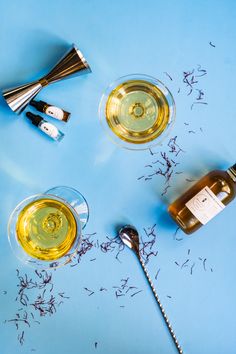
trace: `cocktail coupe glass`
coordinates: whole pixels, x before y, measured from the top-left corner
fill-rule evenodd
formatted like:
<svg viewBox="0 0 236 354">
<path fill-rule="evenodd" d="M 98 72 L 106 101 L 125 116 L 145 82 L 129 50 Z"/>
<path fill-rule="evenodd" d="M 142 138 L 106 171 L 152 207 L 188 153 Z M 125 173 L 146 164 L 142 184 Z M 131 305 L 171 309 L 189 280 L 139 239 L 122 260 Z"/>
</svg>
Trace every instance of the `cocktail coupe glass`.
<svg viewBox="0 0 236 354">
<path fill-rule="evenodd" d="M 174 99 L 168 88 L 159 80 L 150 76 L 142 74 L 133 74 L 121 77 L 109 85 L 102 96 L 99 107 L 99 117 L 101 124 L 109 138 L 118 145 L 124 148 L 132 150 L 142 150 L 149 149 L 157 145 L 161 145 L 163 141 L 169 134 L 174 125 L 176 112 Z"/>
<path fill-rule="evenodd" d="M 80 192 L 75 189 L 64 186 L 59 186 L 48 190 L 44 193 L 31 196 L 20 202 L 15 208 L 10 216 L 8 224 L 8 238 L 12 249 L 17 258 L 26 264 L 37 268 L 41 268 L 45 269 L 59 267 L 69 263 L 76 254 L 79 248 L 82 238 L 82 231 L 86 225 L 89 217 L 89 210 L 87 202 Z"/>
</svg>

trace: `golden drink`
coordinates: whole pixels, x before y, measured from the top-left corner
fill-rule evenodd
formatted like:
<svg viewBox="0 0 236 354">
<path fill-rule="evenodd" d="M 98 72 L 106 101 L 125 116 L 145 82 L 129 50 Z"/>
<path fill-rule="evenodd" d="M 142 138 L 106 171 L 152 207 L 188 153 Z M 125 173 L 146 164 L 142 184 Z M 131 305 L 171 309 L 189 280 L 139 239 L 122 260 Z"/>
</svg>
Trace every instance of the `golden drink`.
<svg viewBox="0 0 236 354">
<path fill-rule="evenodd" d="M 16 225 L 16 229 L 17 239 L 23 248 L 31 257 L 48 261 L 55 260 L 67 254 L 72 247 L 75 241 L 77 232 L 77 224 L 74 216 L 70 208 L 60 201 L 51 199 L 45 197 L 34 201 L 25 206 L 20 213 Z"/>
<path fill-rule="evenodd" d="M 106 119 L 108 124 L 111 129 L 118 137 L 127 142 L 137 144 L 141 144 L 149 142 L 157 138 L 167 127 L 169 121 L 170 115 L 169 105 L 163 92 L 156 85 L 144 80 L 129 80 L 117 86 L 109 95 L 106 105 Z"/>
</svg>

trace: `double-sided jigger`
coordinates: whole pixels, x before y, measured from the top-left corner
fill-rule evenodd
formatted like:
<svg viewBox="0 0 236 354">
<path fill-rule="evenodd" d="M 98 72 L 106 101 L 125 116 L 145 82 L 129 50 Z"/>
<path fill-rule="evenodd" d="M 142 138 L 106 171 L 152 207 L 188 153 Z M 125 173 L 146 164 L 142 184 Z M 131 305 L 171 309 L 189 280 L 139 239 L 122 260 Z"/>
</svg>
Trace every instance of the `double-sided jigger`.
<svg viewBox="0 0 236 354">
<path fill-rule="evenodd" d="M 74 44 L 63 56 L 48 74 L 36 81 L 23 85 L 11 89 L 3 90 L 3 96 L 9 106 L 15 113 L 20 114 L 31 100 L 46 86 L 57 81 L 91 72 L 90 66 L 88 64 L 83 55 L 77 48 Z"/>
<path fill-rule="evenodd" d="M 161 302 L 150 277 L 143 261 L 140 254 L 139 247 L 139 236 L 138 232 L 134 227 L 130 225 L 126 225 L 119 230 L 119 235 L 123 243 L 128 247 L 133 250 L 133 251 L 136 255 L 141 265 L 147 279 L 160 310 L 163 317 L 167 326 L 176 348 L 179 354 L 183 354 L 183 351 L 178 341 L 171 324 L 168 318 Z"/>
</svg>

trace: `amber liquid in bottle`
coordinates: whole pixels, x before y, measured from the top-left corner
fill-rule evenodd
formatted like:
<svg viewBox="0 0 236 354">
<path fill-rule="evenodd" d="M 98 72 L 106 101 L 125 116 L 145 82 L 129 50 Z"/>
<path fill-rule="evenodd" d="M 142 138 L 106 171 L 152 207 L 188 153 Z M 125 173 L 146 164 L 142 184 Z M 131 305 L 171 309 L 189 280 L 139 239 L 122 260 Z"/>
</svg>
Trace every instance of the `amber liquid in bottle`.
<svg viewBox="0 0 236 354">
<path fill-rule="evenodd" d="M 169 206 L 168 211 L 174 220 L 185 233 L 190 234 L 194 232 L 209 221 L 222 210 L 229 203 L 233 200 L 236 194 L 236 164 L 226 171 L 216 170 L 212 171 L 201 179 L 174 202 Z"/>
</svg>

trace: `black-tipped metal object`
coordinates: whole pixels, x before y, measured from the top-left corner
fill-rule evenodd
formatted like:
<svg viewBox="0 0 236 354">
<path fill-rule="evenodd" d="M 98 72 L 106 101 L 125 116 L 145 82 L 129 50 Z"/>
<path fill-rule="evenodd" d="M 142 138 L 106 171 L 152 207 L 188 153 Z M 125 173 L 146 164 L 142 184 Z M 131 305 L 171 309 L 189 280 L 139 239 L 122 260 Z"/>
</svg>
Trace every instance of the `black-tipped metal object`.
<svg viewBox="0 0 236 354">
<path fill-rule="evenodd" d="M 49 73 L 42 78 L 36 81 L 10 89 L 4 90 L 3 92 L 3 96 L 9 106 L 15 113 L 20 114 L 32 99 L 40 92 L 43 87 L 55 82 L 68 78 L 84 74 L 91 72 L 90 67 L 83 55 L 77 48 L 74 44 L 66 53 L 51 70 Z"/>
<path fill-rule="evenodd" d="M 162 304 L 156 291 L 153 284 L 145 265 L 145 264 L 142 259 L 139 250 L 139 236 L 138 232 L 135 227 L 134 227 L 130 225 L 127 225 L 122 227 L 119 231 L 119 236 L 124 244 L 128 247 L 133 250 L 137 257 L 141 265 L 152 291 L 157 303 L 158 303 L 159 307 L 164 319 L 173 340 L 177 350 L 179 354 L 183 354 L 183 351 L 177 339 L 171 324 L 170 323 Z"/>
</svg>

